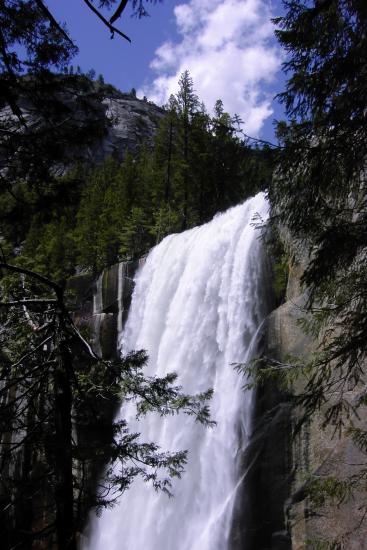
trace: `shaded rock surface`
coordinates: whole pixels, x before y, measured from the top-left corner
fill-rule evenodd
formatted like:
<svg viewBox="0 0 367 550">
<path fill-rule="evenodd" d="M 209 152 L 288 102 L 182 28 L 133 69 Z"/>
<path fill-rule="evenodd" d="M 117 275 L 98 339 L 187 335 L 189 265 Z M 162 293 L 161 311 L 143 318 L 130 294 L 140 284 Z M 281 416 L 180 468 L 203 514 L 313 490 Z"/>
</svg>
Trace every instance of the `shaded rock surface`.
<svg viewBox="0 0 367 550">
<path fill-rule="evenodd" d="M 284 508 L 291 492 L 291 470 L 290 409 L 286 393 L 278 389 L 272 381 L 268 381 L 255 390 L 253 428 L 252 435 L 244 457 L 244 469 L 246 477 L 241 500 L 237 505 L 237 516 L 245 527 L 242 538 L 243 542 L 241 546 L 234 546 L 234 550 L 291 550 L 291 536 L 287 529 Z M 269 339 L 273 322 L 274 312 L 266 320 L 259 335 L 258 354 L 262 356 L 268 356 L 270 352 L 269 348 L 272 343 Z"/>
<path fill-rule="evenodd" d="M 112 155 L 116 155 L 121 158 L 126 150 L 128 150 L 134 153 L 142 143 L 152 146 L 157 127 L 160 120 L 164 115 L 164 110 L 152 103 L 144 100 L 141 100 L 127 94 L 121 94 L 121 97 L 108 97 L 102 101 L 106 110 L 105 114 L 110 124 L 100 146 L 98 148 L 98 158 L 101 160 L 107 156 Z"/>
<path fill-rule="evenodd" d="M 93 351 L 105 360 L 113 360 L 119 358 L 118 336 L 126 319 L 133 289 L 133 277 L 138 267 L 144 260 L 119 263 L 105 269 L 97 279 L 88 273 L 82 273 L 69 279 L 68 284 L 69 302 L 74 310 L 73 319 L 80 330 L 88 335 L 88 339 L 92 345 Z M 94 417 L 88 411 L 75 415 L 74 424 L 74 431 L 81 448 L 88 448 L 98 445 L 100 449 L 108 448 L 113 436 L 112 424 L 119 404 L 119 398 L 95 403 Z M 86 494 L 86 502 L 93 498 L 96 488 L 96 483 L 102 473 L 105 466 L 103 454 L 95 461 L 84 463 L 82 454 L 76 464 L 75 475 L 84 482 Z M 87 506 L 82 503 L 84 507 L 82 511 L 83 520 L 86 520 L 89 511 Z"/>
<path fill-rule="evenodd" d="M 105 269 L 96 280 L 91 274 L 79 274 L 69 279 L 68 288 L 72 296 L 72 304 L 74 311 L 73 317 L 77 325 L 87 331 L 94 351 L 104 359 L 114 359 L 118 357 L 118 334 L 122 329 L 127 317 L 128 309 L 130 305 L 133 288 L 133 277 L 138 267 L 145 260 L 122 262 Z"/>
<path fill-rule="evenodd" d="M 264 481 L 261 486 L 265 488 L 265 499 L 263 493 L 260 500 L 268 505 L 273 498 L 272 513 L 279 509 L 280 500 L 285 508 L 282 513 L 285 527 L 291 537 L 291 550 L 320 549 L 320 543 L 344 538 L 344 547 L 350 550 L 363 550 L 367 548 L 365 528 L 361 523 L 364 511 L 364 498 L 361 492 L 357 491 L 352 499 L 348 499 L 339 506 L 328 504 L 316 508 L 310 501 L 306 493 L 307 480 L 311 474 L 323 479 L 330 475 L 345 479 L 358 472 L 360 465 L 364 463 L 364 458 L 345 432 L 340 437 L 334 433 L 333 427 L 322 429 L 322 411 L 309 422 L 304 425 L 296 437 L 291 438 L 291 430 L 297 422 L 298 411 L 288 409 L 283 426 L 279 425 L 266 444 L 269 449 L 265 456 Z M 308 261 L 306 253 L 284 233 L 283 237 L 286 245 L 292 253 L 289 269 L 289 277 L 286 295 L 286 302 L 272 312 L 268 319 L 265 340 L 265 355 L 284 363 L 291 363 L 294 358 L 307 361 L 318 346 L 318 340 L 305 333 L 299 321 L 307 317 L 304 308 L 308 294 L 301 289 L 300 280 Z M 272 388 L 270 396 L 265 393 L 261 396 L 257 406 L 261 408 L 261 399 L 265 400 L 265 405 L 268 409 L 273 398 L 282 407 L 283 396 L 275 394 L 278 390 Z M 293 390 L 296 394 L 302 392 L 305 383 L 304 379 L 300 378 L 294 383 Z M 282 492 L 273 482 L 283 477 L 288 490 Z M 353 401 L 357 395 L 349 391 L 346 396 Z M 281 550 L 283 546 L 277 543 L 268 547 Z M 366 423 L 361 419 L 360 423 L 366 430 Z"/>
</svg>

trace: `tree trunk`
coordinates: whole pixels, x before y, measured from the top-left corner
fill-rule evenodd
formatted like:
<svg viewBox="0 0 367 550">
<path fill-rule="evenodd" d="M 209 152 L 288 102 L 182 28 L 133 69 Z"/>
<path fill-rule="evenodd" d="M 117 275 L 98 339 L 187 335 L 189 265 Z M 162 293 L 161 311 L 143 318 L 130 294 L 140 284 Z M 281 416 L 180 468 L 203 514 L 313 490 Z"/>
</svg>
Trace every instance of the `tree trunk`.
<svg viewBox="0 0 367 550">
<path fill-rule="evenodd" d="M 55 456 L 55 470 L 56 484 L 55 489 L 56 511 L 56 524 L 57 544 L 59 550 L 76 550 L 76 545 L 74 524 L 73 501 L 72 456 L 72 424 L 71 420 L 72 406 L 72 396 L 70 380 L 72 365 L 72 359 L 67 343 L 61 333 L 58 344 L 59 348 L 59 361 L 54 374 L 55 410 L 55 432 L 56 437 Z"/>
</svg>

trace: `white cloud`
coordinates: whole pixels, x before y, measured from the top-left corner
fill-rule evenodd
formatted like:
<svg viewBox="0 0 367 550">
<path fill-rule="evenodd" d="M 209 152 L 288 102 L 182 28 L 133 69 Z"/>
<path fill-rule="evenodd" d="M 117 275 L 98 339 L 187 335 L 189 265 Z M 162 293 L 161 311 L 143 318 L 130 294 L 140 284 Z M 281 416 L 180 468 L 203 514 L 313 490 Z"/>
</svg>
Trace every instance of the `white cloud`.
<svg viewBox="0 0 367 550">
<path fill-rule="evenodd" d="M 237 114 L 245 121 L 245 131 L 252 135 L 258 135 L 264 122 L 272 113 L 271 105 L 273 93 L 269 93 L 269 87 L 274 81 L 281 62 L 281 53 L 273 38 L 273 29 L 269 4 L 270 0 L 192 0 L 175 6 L 174 10 L 179 38 L 177 42 L 165 42 L 156 51 L 150 67 L 156 72 L 156 76 L 150 84 L 144 86 L 139 92 L 160 105 L 166 103 L 170 95 L 177 92 L 177 83 L 182 72 L 188 68 L 194 81 L 195 91 L 210 110 L 219 97 L 223 100 L 225 109 L 232 114 Z"/>
</svg>

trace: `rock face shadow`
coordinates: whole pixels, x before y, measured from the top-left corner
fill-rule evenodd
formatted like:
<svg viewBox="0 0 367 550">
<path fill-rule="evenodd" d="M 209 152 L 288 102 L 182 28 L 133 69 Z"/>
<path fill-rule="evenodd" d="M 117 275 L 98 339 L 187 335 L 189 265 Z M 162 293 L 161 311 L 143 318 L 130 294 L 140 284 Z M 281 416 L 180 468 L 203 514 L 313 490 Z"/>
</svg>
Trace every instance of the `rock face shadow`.
<svg viewBox="0 0 367 550">
<path fill-rule="evenodd" d="M 230 546 L 231 550 L 290 550 L 292 546 L 290 534 L 287 530 L 285 507 L 290 495 L 292 479 L 291 468 L 291 414 L 287 394 L 279 389 L 274 382 L 269 380 L 254 390 L 253 427 L 249 442 L 241 461 L 244 480 L 238 492 L 234 510 Z M 269 319 L 267 317 L 259 333 L 256 344 L 255 356 L 267 356 L 269 352 L 267 342 L 269 330 Z"/>
</svg>

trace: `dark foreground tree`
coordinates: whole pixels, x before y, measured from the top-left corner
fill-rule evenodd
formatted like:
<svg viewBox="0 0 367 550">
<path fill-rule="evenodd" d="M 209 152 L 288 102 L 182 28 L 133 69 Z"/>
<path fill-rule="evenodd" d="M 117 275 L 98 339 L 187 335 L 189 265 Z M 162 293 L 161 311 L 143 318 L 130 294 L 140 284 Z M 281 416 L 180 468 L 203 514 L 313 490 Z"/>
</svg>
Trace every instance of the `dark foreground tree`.
<svg viewBox="0 0 367 550">
<path fill-rule="evenodd" d="M 311 408 L 320 406 L 325 383 L 339 384 L 330 380 L 330 375 L 339 369 L 343 382 L 339 389 L 343 395 L 342 386 L 346 383 L 357 384 L 361 382 L 362 366 L 366 353 L 367 340 L 365 278 L 366 264 L 364 256 L 367 243 L 366 219 L 367 213 L 366 174 L 367 142 L 366 108 L 367 76 L 367 4 L 357 0 L 330 0 L 317 3 L 286 1 L 287 15 L 277 21 L 281 29 L 276 33 L 290 56 L 284 67 L 292 73 L 286 91 L 280 96 L 292 121 L 287 126 L 281 125 L 279 129 L 284 145 L 279 161 L 279 169 L 271 189 L 271 198 L 279 219 L 288 226 L 294 235 L 304 241 L 310 252 L 310 262 L 303 279 L 310 291 L 309 307 L 321 308 L 316 319 L 320 328 L 330 323 L 339 327 L 324 349 L 323 368 L 315 369 L 315 387 L 322 383 L 310 399 Z M 337 405 L 327 414 L 336 420 L 345 407 Z"/>
<path fill-rule="evenodd" d="M 367 3 L 362 0 L 284 0 L 285 15 L 277 20 L 277 37 L 288 54 L 284 69 L 290 74 L 285 92 L 280 95 L 291 121 L 279 125 L 278 134 L 284 147 L 278 157 L 279 165 L 270 190 L 275 223 L 287 226 L 294 237 L 302 242 L 310 260 L 302 280 L 310 293 L 306 309 L 313 315 L 307 329 L 320 341 L 319 349 L 307 364 L 297 366 L 306 381 L 305 389 L 294 401 L 303 408 L 303 421 L 308 421 L 317 411 L 322 411 L 324 426 L 333 426 L 337 432 L 342 430 L 351 437 L 365 455 L 367 450 L 367 433 L 358 422 L 358 417 L 366 403 L 367 315 L 366 266 L 367 224 L 366 163 L 367 155 Z M 365 487 L 367 464 L 366 460 L 356 475 L 339 483 L 324 485 L 318 479 L 319 488 L 339 497 L 340 502 L 355 488 Z M 270 372 L 288 373 L 293 377 L 296 366 L 289 365 L 282 370 L 274 363 Z M 351 389 L 358 398 L 351 400 Z"/>
<path fill-rule="evenodd" d="M 0 422 L 0 519 L 3 548 L 49 548 L 55 543 L 59 549 L 74 549 L 88 509 L 113 505 L 137 475 L 151 483 L 155 489 L 170 492 L 170 478 L 181 475 L 186 461 L 186 451 L 172 453 L 151 442 L 140 441 L 138 433 L 132 433 L 123 419 L 110 425 L 101 406 L 112 411 L 121 400 L 135 402 L 138 418 L 154 411 L 163 416 L 186 412 L 205 425 L 210 424 L 207 404 L 211 391 L 195 396 L 185 395 L 175 383 L 175 374 L 168 374 L 163 378 L 147 377 L 142 373 L 147 357 L 143 351 L 133 353 L 118 361 L 104 361 L 95 354 L 75 326 L 67 310 L 63 289 L 45 276 L 2 262 L 0 268 L 8 275 L 3 278 L 1 309 Z M 98 485 L 94 486 L 104 464 L 108 469 Z"/>
</svg>

